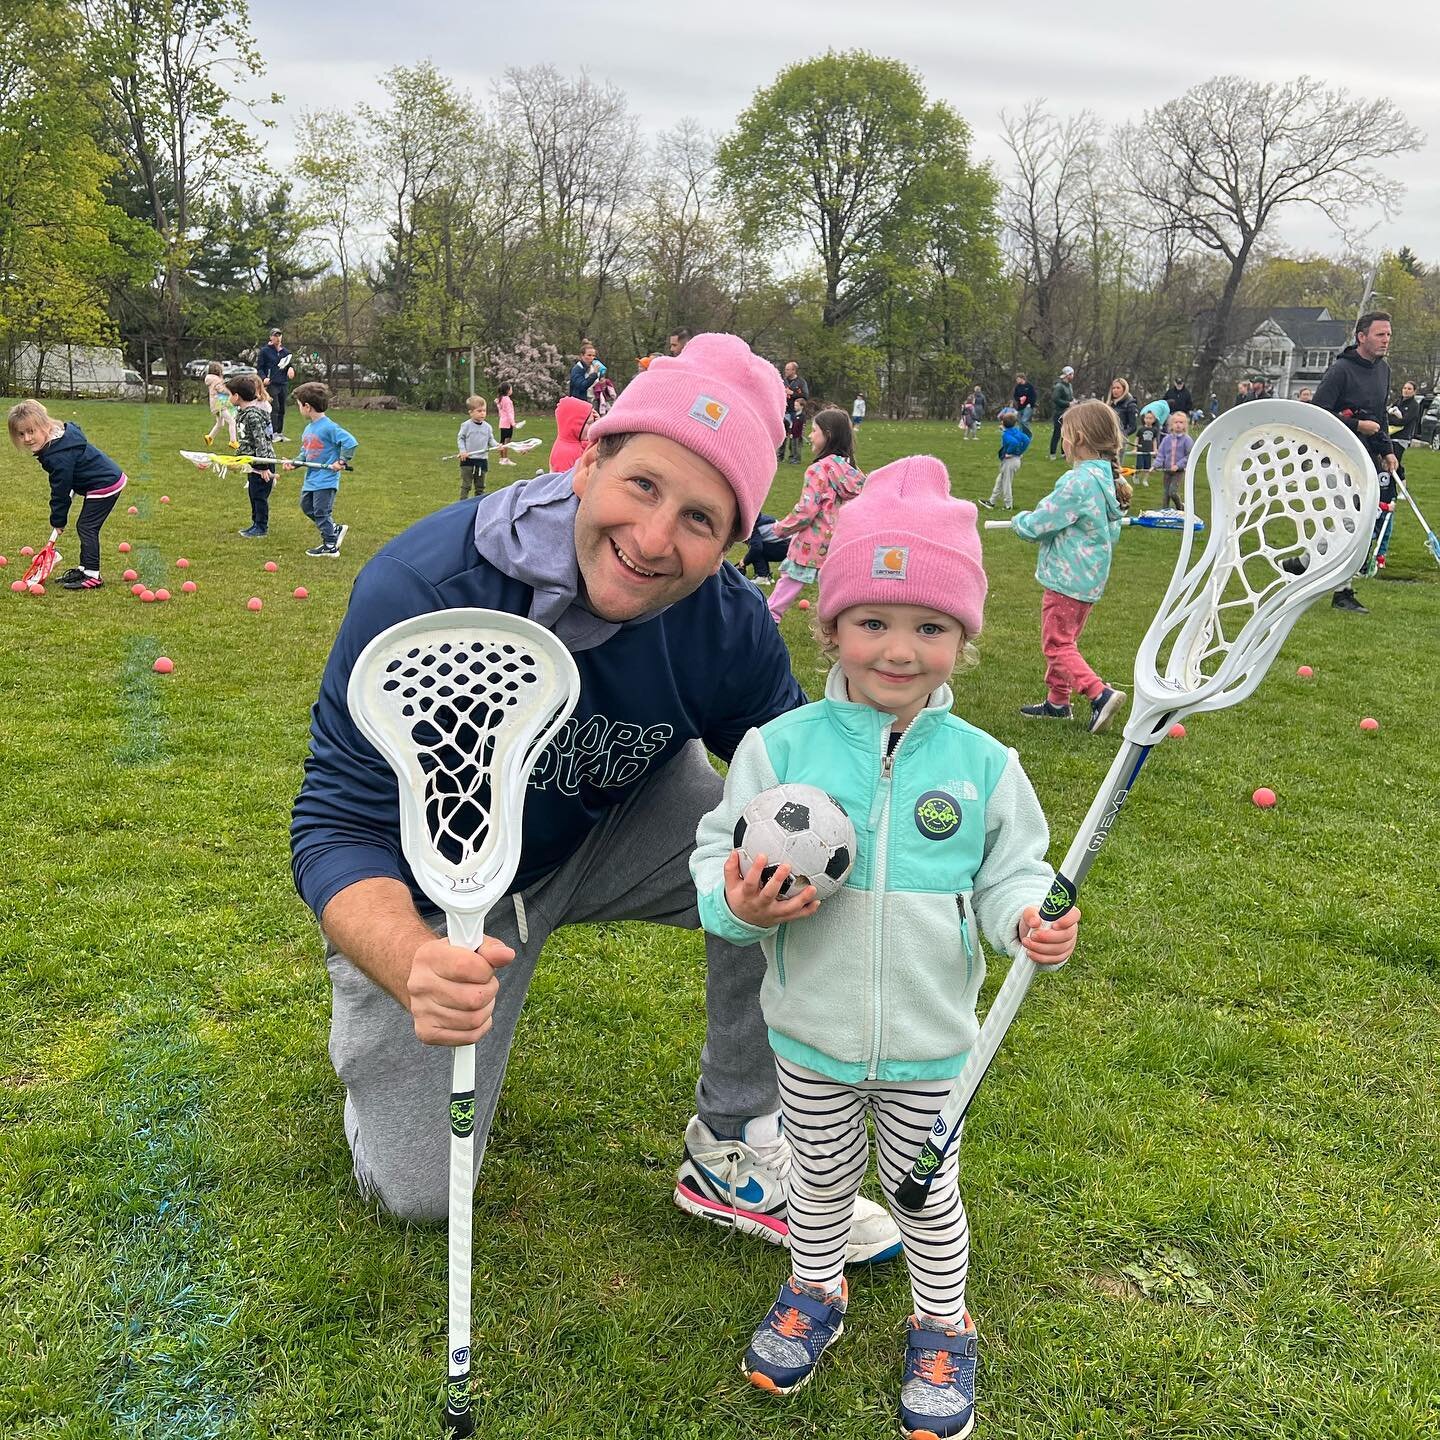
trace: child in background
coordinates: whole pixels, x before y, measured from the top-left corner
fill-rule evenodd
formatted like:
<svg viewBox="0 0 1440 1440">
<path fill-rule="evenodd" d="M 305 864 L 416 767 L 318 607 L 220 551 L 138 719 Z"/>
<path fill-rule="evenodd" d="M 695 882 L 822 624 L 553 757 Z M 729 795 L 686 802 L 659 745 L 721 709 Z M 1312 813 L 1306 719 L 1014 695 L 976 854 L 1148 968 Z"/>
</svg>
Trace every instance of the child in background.
<svg viewBox="0 0 1440 1440">
<path fill-rule="evenodd" d="M 76 423 L 55 421 L 40 402 L 28 399 L 13 406 L 8 414 L 8 428 L 12 444 L 33 454 L 50 479 L 51 494 L 50 523 L 59 536 L 67 526 L 72 496 L 80 496 L 82 503 L 76 528 L 80 543 L 80 563 L 59 576 L 61 585 L 70 590 L 88 590 L 102 587 L 99 537 L 101 528 L 127 483 L 127 476 L 115 462 L 88 442 Z"/>
<path fill-rule="evenodd" d="M 785 1395 L 805 1384 L 847 1319 L 848 1290 L 842 1269 L 851 1215 L 868 1163 L 867 1115 L 873 1125 L 881 1190 L 889 1198 L 909 1169 L 980 1030 L 974 1007 L 986 973 L 976 925 L 997 948 L 1052 966 L 1065 962 L 1078 939 L 1076 911 L 1044 928 L 1037 908 L 1052 882 L 1045 817 L 1015 752 L 951 713 L 953 672 L 973 660 L 987 586 L 973 504 L 951 498 L 946 468 L 930 456 L 896 460 L 871 476 L 861 497 L 841 509 L 820 587 L 818 638 L 834 662 L 822 699 L 746 733 L 731 760 L 721 804 L 701 821 L 691 862 L 703 927 L 738 944 L 761 943 L 768 965 L 760 996 L 779 1078 L 783 1125 L 792 1154 L 787 1193 L 792 1272 L 750 1342 L 741 1367 L 754 1386 Z M 947 1156 L 917 1213 L 890 1206 L 903 1236 L 912 1294 L 899 1407 L 903 1434 L 963 1438 L 974 1427 L 977 1332 L 965 1304 L 970 1235 L 958 1184 L 958 1149 Z M 857 822 L 858 853 L 847 884 L 822 904 L 811 886 L 782 901 L 787 865 L 770 872 L 759 854 L 745 872 L 733 839 L 741 811 L 757 794 L 789 781 L 827 790 Z"/>
<path fill-rule="evenodd" d="M 1152 469 L 1156 446 L 1165 432 L 1169 414 L 1169 404 L 1162 400 L 1157 400 L 1146 405 L 1139 417 L 1139 423 L 1136 435 L 1136 468 L 1144 485 L 1149 486 L 1148 472 Z"/>
<path fill-rule="evenodd" d="M 515 432 L 515 415 L 511 382 L 504 382 L 498 387 L 497 400 L 497 416 L 499 428 L 499 452 L 497 464 L 510 466 L 516 463 L 508 457 L 507 447 Z"/>
<path fill-rule="evenodd" d="M 769 562 L 782 560 L 788 552 L 788 541 L 776 534 L 777 516 L 761 513 L 757 518 L 747 543 L 747 549 L 739 567 L 743 573 L 747 568 L 754 567 L 756 586 L 768 587 L 774 584 Z"/>
<path fill-rule="evenodd" d="M 472 487 L 476 496 L 483 496 L 488 468 L 488 453 L 494 442 L 493 432 L 486 420 L 487 407 L 484 397 L 472 394 L 465 402 L 469 417 L 461 426 L 457 436 L 460 470 L 460 500 L 466 499 Z"/>
<path fill-rule="evenodd" d="M 561 398 L 556 407 L 555 415 L 557 436 L 549 455 L 549 468 L 552 473 L 564 473 L 573 467 L 587 446 L 586 435 L 595 413 L 588 400 L 567 396 Z"/>
<path fill-rule="evenodd" d="M 825 559 L 838 507 L 859 494 L 865 479 L 855 463 L 853 433 L 849 417 L 839 408 L 827 407 L 816 413 L 808 440 L 816 458 L 806 470 L 801 496 L 790 513 L 775 525 L 774 535 L 790 540 L 787 555 L 780 565 L 780 577 L 767 604 L 777 624 L 807 584 L 813 584 Z"/>
<path fill-rule="evenodd" d="M 321 542 L 306 551 L 307 556 L 317 558 L 337 557 L 349 526 L 334 523 L 333 510 L 340 482 L 338 473 L 347 467 L 358 445 L 355 438 L 327 416 L 332 397 L 325 383 L 312 381 L 298 386 L 293 397 L 307 423 L 300 442 L 302 458 L 313 468 L 306 469 L 300 500 L 302 512 L 316 524 Z M 291 462 L 285 461 L 285 469 L 295 468 Z"/>
<path fill-rule="evenodd" d="M 618 393 L 616 386 L 607 373 L 602 373 L 592 387 L 591 398 L 598 417 L 606 415 L 617 397 Z"/>
<path fill-rule="evenodd" d="M 264 378 L 257 373 L 253 376 L 257 389 L 257 394 L 255 403 L 265 417 L 266 430 L 267 438 L 273 443 L 274 439 L 272 402 Z"/>
<path fill-rule="evenodd" d="M 1121 511 L 1131 498 L 1131 487 L 1116 477 L 1115 469 L 1124 446 L 1124 434 L 1113 408 L 1100 400 L 1085 400 L 1069 407 L 1062 421 L 1061 444 L 1071 467 L 1058 480 L 1052 492 L 1032 510 L 1019 512 L 1012 521 L 1013 533 L 1041 545 L 1035 576 L 1044 588 L 1041 615 L 1042 647 L 1046 661 L 1047 699 L 1020 709 L 1025 718 L 1071 718 L 1070 694 L 1084 695 L 1092 703 L 1087 729 L 1094 734 L 1105 730 L 1127 697 L 1092 672 L 1077 645 L 1093 606 L 1103 594 L 1120 529 Z"/>
<path fill-rule="evenodd" d="M 853 428 L 858 429 L 863 423 L 868 408 L 862 392 L 857 394 L 852 404 L 851 419 Z"/>
<path fill-rule="evenodd" d="M 999 411 L 998 420 L 1002 427 L 1001 442 L 998 453 L 1000 467 L 990 498 L 979 503 L 988 509 L 993 509 L 998 501 L 1008 511 L 1013 509 L 1013 481 L 1019 470 L 1023 455 L 1031 441 L 1031 433 L 1022 427 L 1018 411 L 1011 406 Z"/>
<path fill-rule="evenodd" d="M 243 453 L 259 459 L 274 459 L 275 453 L 271 436 L 269 414 L 258 398 L 261 385 L 258 375 L 239 374 L 230 378 L 226 386 L 237 411 L 237 426 L 244 445 Z M 238 533 L 245 538 L 262 538 L 268 534 L 269 507 L 275 481 L 275 465 L 251 465 L 247 475 L 247 491 L 252 513 L 251 525 Z"/>
<path fill-rule="evenodd" d="M 967 398 L 962 405 L 960 423 L 966 440 L 972 440 L 977 437 L 978 423 L 978 417 L 973 399 Z"/>
<path fill-rule="evenodd" d="M 1157 454 L 1157 464 L 1164 474 L 1164 491 L 1163 504 L 1165 508 L 1183 508 L 1183 491 L 1185 470 L 1194 443 L 1188 432 L 1189 419 L 1184 412 L 1177 411 L 1170 419 L 1168 432 L 1161 439 Z"/>
<path fill-rule="evenodd" d="M 235 410 L 223 377 L 223 368 L 220 362 L 212 362 L 208 364 L 204 380 L 208 393 L 210 411 L 215 418 L 211 428 L 204 437 L 207 448 L 213 445 L 215 436 L 223 425 L 229 432 L 229 447 L 233 451 L 238 449 L 237 427 Z"/>
</svg>

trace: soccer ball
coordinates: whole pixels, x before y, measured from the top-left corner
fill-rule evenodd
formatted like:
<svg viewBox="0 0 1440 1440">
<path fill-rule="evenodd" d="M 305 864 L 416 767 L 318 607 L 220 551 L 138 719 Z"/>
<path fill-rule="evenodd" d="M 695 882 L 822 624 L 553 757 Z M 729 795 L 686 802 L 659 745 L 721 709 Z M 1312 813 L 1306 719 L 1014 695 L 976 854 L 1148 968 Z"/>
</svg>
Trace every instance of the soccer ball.
<svg viewBox="0 0 1440 1440">
<path fill-rule="evenodd" d="M 745 807 L 735 827 L 734 842 L 746 874 L 755 857 L 763 854 L 768 862 L 762 873 L 762 883 L 767 883 L 781 864 L 790 864 L 792 872 L 779 893 L 787 899 L 812 884 L 820 901 L 834 895 L 843 885 L 854 864 L 857 843 L 854 827 L 841 804 L 823 790 L 805 784 L 783 784 L 757 794 Z"/>
</svg>

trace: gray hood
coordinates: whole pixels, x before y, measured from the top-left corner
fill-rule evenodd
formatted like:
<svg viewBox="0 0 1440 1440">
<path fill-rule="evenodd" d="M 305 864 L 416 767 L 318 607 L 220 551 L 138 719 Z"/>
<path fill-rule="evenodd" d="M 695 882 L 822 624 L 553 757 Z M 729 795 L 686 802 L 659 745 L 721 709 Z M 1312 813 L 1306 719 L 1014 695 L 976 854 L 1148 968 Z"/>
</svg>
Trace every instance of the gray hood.
<svg viewBox="0 0 1440 1440">
<path fill-rule="evenodd" d="M 531 587 L 534 593 L 528 617 L 556 635 L 573 653 L 597 647 L 622 628 L 591 613 L 581 598 L 574 534 L 575 518 L 579 503 L 568 471 L 518 482 L 483 498 L 476 512 L 474 543 L 479 556 L 505 574 Z"/>
</svg>

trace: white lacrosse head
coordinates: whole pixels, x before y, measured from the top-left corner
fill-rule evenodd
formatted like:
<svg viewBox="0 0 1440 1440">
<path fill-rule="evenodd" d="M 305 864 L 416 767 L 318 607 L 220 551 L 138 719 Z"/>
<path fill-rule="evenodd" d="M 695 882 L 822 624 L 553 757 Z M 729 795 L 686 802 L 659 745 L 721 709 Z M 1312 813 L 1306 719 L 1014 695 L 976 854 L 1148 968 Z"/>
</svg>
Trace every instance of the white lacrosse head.
<svg viewBox="0 0 1440 1440">
<path fill-rule="evenodd" d="M 1253 692 L 1298 617 L 1311 602 L 1349 582 L 1364 562 L 1378 508 L 1380 483 L 1365 447 L 1336 417 L 1307 403 L 1268 399 L 1237 406 L 1204 429 L 1190 455 L 1185 482 L 1186 511 L 1193 514 L 1196 489 L 1208 484 L 1211 513 L 1207 542 L 1200 558 L 1191 564 L 1194 531 L 1183 529 L 1176 568 L 1161 606 L 1136 653 L 1134 709 L 1124 731 L 1127 740 L 1151 745 L 1165 733 L 1173 711 L 1221 710 Z"/>
<path fill-rule="evenodd" d="M 535 760 L 571 714 L 579 694 L 579 675 L 570 653 L 552 633 L 522 617 L 469 608 L 439 611 L 402 621 L 373 638 L 355 662 L 348 686 L 347 701 L 356 724 L 397 773 L 403 851 L 420 888 L 448 916 L 456 943 L 478 943 L 479 936 L 463 939 L 456 933 L 483 927 L 484 916 L 512 880 L 519 863 L 524 789 Z"/>
</svg>

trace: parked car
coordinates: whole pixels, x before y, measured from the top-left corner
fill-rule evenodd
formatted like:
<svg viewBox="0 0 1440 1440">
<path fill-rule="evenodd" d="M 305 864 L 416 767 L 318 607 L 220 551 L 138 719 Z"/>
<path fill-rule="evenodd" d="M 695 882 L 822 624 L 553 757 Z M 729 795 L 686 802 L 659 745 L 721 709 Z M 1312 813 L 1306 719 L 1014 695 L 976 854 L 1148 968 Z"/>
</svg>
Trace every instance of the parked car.
<svg viewBox="0 0 1440 1440">
<path fill-rule="evenodd" d="M 1428 444 L 1431 449 L 1440 451 L 1440 393 L 1437 393 L 1430 401 L 1421 418 L 1419 433 L 1420 444 Z"/>
<path fill-rule="evenodd" d="M 222 363 L 222 376 L 227 379 L 234 375 L 248 374 L 253 375 L 258 373 L 254 366 L 248 363 L 227 361 Z"/>
<path fill-rule="evenodd" d="M 327 383 L 353 383 L 357 385 L 375 385 L 380 383 L 379 375 L 359 365 L 346 362 L 338 362 L 328 367 Z"/>
<path fill-rule="evenodd" d="M 196 358 L 186 363 L 183 367 L 183 374 L 189 378 L 199 380 L 205 376 L 212 361 L 205 358 Z"/>
</svg>

